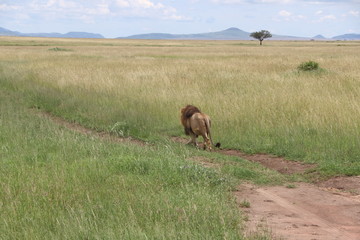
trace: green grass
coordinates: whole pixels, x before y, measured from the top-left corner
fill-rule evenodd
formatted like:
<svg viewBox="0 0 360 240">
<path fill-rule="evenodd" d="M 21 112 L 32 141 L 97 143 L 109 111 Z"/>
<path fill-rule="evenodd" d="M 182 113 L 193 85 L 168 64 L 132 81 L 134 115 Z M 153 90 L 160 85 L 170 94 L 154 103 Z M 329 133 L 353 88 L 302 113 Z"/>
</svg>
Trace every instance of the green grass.
<svg viewBox="0 0 360 240">
<path fill-rule="evenodd" d="M 18 93 L 13 93 L 0 90 L 0 146 L 1 165 L 0 172 L 0 239 L 225 239 L 243 239 L 242 216 L 230 191 L 234 183 L 230 176 L 211 169 L 205 169 L 185 159 L 194 154 L 194 149 L 175 144 L 168 144 L 144 147 L 129 143 L 119 144 L 80 134 L 55 124 L 50 120 L 36 114 L 36 110 L 26 108 L 23 100 Z"/>
<path fill-rule="evenodd" d="M 314 71 L 319 69 L 319 64 L 317 62 L 311 61 L 306 61 L 308 62 L 304 62 L 299 65 L 298 68 L 299 71 Z"/>
</svg>

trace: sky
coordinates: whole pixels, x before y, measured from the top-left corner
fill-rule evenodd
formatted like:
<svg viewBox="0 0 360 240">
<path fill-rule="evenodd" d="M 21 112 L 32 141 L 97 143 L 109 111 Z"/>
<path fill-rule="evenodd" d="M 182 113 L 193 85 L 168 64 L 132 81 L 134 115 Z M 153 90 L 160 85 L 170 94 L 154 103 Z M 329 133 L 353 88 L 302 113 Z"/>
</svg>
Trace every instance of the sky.
<svg viewBox="0 0 360 240">
<path fill-rule="evenodd" d="M 123 37 L 136 34 L 151 33 L 162 33 L 185 34 L 221 31 L 231 27 L 235 27 L 248 32 L 267 30 L 274 34 L 292 36 L 311 37 L 320 34 L 326 37 L 331 37 L 348 33 L 360 33 L 360 0 L 96 0 L 0 0 L 0 27 L 15 31 L 26 33 L 53 32 L 64 33 L 75 31 L 98 33 L 107 38 Z"/>
</svg>

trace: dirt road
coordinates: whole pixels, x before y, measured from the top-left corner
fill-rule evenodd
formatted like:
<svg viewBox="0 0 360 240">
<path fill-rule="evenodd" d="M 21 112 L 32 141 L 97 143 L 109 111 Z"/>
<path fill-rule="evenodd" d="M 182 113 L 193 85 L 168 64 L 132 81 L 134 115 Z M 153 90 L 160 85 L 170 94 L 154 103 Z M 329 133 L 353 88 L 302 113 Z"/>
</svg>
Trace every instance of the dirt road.
<svg viewBox="0 0 360 240">
<path fill-rule="evenodd" d="M 248 217 L 248 227 L 249 231 L 254 231 L 258 228 L 267 228 L 271 229 L 272 235 L 279 238 L 295 240 L 360 240 L 360 197 L 352 195 L 320 188 L 311 184 L 297 183 L 295 188 L 287 188 L 282 186 L 270 187 L 257 187 L 246 184 L 239 186 L 235 193 L 238 203 L 246 201 L 250 202 L 250 208 L 243 209 Z"/>
<path fill-rule="evenodd" d="M 292 184 L 288 186 L 259 187 L 249 184 L 241 184 L 234 193 L 240 208 L 245 201 L 250 204 L 250 208 L 242 208 L 247 216 L 247 228 L 250 233 L 260 229 L 264 229 L 271 232 L 274 239 L 300 240 L 360 240 L 360 176 L 355 177 L 338 177 L 314 184 L 300 183 Z M 260 163 L 266 167 L 277 171 L 283 174 L 303 173 L 317 166 L 313 164 L 305 164 L 266 154 L 257 154 L 249 155 L 237 150 L 223 149 L 217 149 L 216 152 L 227 155 L 236 156 L 251 161 Z M 205 167 L 213 167 L 220 168 L 219 164 L 209 162 L 204 158 L 191 158 L 200 163 Z M 177 142 L 185 143 L 186 140 L 176 137 L 172 139 Z"/>
</svg>

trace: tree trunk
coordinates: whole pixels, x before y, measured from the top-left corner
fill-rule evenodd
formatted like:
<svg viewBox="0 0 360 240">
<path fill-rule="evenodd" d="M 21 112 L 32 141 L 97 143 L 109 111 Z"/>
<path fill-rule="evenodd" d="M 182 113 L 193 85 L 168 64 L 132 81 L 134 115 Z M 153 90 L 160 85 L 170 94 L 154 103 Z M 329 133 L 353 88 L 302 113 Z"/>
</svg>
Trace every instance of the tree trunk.
<svg viewBox="0 0 360 240">
<path fill-rule="evenodd" d="M 262 40 L 260 40 L 260 45 L 262 45 Z"/>
</svg>

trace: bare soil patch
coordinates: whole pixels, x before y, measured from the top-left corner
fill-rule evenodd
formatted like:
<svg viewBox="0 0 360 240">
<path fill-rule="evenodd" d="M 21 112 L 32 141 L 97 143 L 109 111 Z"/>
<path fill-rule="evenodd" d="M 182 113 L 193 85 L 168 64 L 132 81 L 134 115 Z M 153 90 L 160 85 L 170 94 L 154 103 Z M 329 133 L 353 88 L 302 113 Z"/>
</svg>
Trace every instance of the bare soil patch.
<svg viewBox="0 0 360 240">
<path fill-rule="evenodd" d="M 274 238 L 297 240 L 356 240 L 360 239 L 360 199 L 354 197 L 339 195 L 319 188 L 313 185 L 304 183 L 297 183 L 295 188 L 287 188 L 282 186 L 268 187 L 257 187 L 247 184 L 240 185 L 235 193 L 236 198 L 239 204 L 245 200 L 250 202 L 250 208 L 243 209 L 249 218 L 247 222 L 249 233 L 260 228 L 270 228 Z"/>
<path fill-rule="evenodd" d="M 237 150 L 225 149 L 221 149 L 223 150 L 217 150 L 217 151 L 226 155 L 237 156 L 244 159 L 254 162 L 260 163 L 261 164 L 268 168 L 275 170 L 283 174 L 288 174 L 303 173 L 308 170 L 312 169 L 317 165 L 311 164 L 307 164 L 295 161 L 286 160 L 285 158 L 275 156 L 267 154 L 247 154 Z"/>
<path fill-rule="evenodd" d="M 267 154 L 247 154 L 238 150 L 230 149 L 215 149 L 212 151 L 226 155 L 235 156 L 254 162 L 260 163 L 266 167 L 277 171 L 283 174 L 288 174 L 303 173 L 308 170 L 315 168 L 317 166 L 314 164 L 307 164 L 299 162 L 287 160 L 288 159 Z M 185 144 L 189 140 L 179 137 L 172 137 L 173 141 Z M 200 142 L 200 148 L 202 145 Z"/>
<path fill-rule="evenodd" d="M 332 178 L 322 182 L 317 183 L 318 186 L 327 189 L 328 191 L 332 191 L 341 194 L 359 195 L 359 200 L 360 198 L 360 176 L 345 177 L 341 176 L 343 177 L 338 177 Z"/>
</svg>

